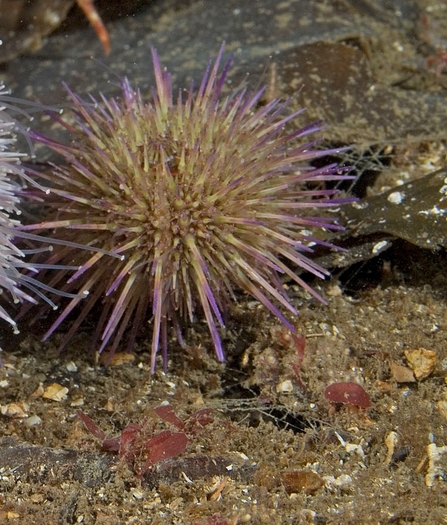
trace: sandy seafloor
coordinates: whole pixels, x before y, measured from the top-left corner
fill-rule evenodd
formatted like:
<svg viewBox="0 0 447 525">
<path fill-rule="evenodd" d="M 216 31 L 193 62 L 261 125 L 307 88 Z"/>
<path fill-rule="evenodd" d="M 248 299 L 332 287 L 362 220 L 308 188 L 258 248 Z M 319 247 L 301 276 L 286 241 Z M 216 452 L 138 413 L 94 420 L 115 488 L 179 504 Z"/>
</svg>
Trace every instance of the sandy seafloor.
<svg viewBox="0 0 447 525">
<path fill-rule="evenodd" d="M 64 329 L 47 343 L 40 342 L 47 318 L 15 336 L 3 328 L 3 367 L 0 371 L 0 432 L 0 522 L 27 524 L 287 524 L 447 524 L 447 280 L 445 202 L 439 200 L 437 221 L 401 227 L 399 209 L 385 225 L 372 211 L 348 226 L 339 243 L 356 249 L 356 256 L 320 255 L 332 269 L 332 279 L 311 282 L 330 302 L 322 306 L 297 287 L 289 286 L 290 297 L 301 313 L 293 322 L 307 343 L 299 381 L 296 374 L 297 349 L 276 319 L 243 293 L 231 308 L 222 334 L 227 356 L 226 364 L 217 363 L 204 321 L 186 328 L 187 349 L 183 350 L 172 339 L 168 372 L 149 370 L 150 327 L 140 338 L 132 356 L 120 353 L 108 368 L 86 351 L 94 319 L 76 336 L 63 355 L 55 351 Z M 112 53 L 106 58 L 91 28 L 75 13 L 32 54 L 15 58 L 3 65 L 0 76 L 17 97 L 34 99 L 46 104 L 64 103 L 63 79 L 79 94 L 119 94 L 118 77 L 125 75 L 147 95 L 153 81 L 149 55 L 150 45 L 156 47 L 178 86 L 188 85 L 190 77 L 197 79 L 224 39 L 227 53 L 234 52 L 233 84 L 243 81 L 255 87 L 266 82 L 273 96 L 293 98 L 291 107 L 308 107 L 299 125 L 324 117 L 326 144 L 354 146 L 343 160 L 354 165 L 360 181 L 353 189 L 359 197 L 371 199 L 445 167 L 447 7 L 444 1 L 390 0 L 386 2 L 321 0 L 221 0 L 160 0 L 141 4 L 121 17 L 109 14 L 107 2 L 97 2 L 111 35 Z M 168 401 L 182 421 L 198 410 L 210 408 L 213 421 L 190 437 L 186 451 L 166 462 L 159 462 L 140 479 L 126 461 L 101 451 L 101 444 L 75 416 L 78 409 L 89 415 L 109 436 L 116 436 L 131 423 L 143 424 L 141 440 L 173 427 L 156 417 L 153 409 Z M 342 381 L 359 383 L 368 394 L 372 405 L 367 411 L 331 405 L 323 394 L 329 384 Z M 53 383 L 67 389 L 60 401 L 42 396 Z M 430 361 L 412 365 L 409 356 L 430 356 Z"/>
</svg>

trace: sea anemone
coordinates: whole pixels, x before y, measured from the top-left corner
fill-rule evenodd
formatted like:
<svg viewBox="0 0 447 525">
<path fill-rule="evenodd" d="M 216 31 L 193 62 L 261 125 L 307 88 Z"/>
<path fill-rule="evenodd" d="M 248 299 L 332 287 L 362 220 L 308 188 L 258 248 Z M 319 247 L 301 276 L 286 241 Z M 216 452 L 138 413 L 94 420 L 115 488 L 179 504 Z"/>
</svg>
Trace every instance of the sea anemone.
<svg viewBox="0 0 447 525">
<path fill-rule="evenodd" d="M 288 103 L 276 99 L 262 105 L 263 90 L 253 93 L 242 87 L 226 97 L 222 95 L 231 61 L 231 57 L 219 73 L 223 50 L 223 45 L 215 61 L 210 62 L 198 89 L 179 90 L 177 98 L 173 99 L 171 74 L 161 67 L 156 50 L 152 50 L 156 87 L 152 91 L 151 101 L 145 102 L 138 90 L 132 88 L 127 79 L 122 80 L 122 97 L 84 100 L 66 88 L 72 101 L 72 122 L 53 113 L 53 118 L 69 131 L 70 141 L 65 143 L 35 132 L 32 137 L 61 155 L 64 161 L 41 174 L 52 188 L 45 221 L 25 228 L 29 230 L 55 230 L 60 238 L 123 255 L 123 259 L 111 258 L 100 252 L 86 258 L 84 251 L 67 246 L 54 250 L 46 262 L 52 264 L 61 262 L 79 265 L 79 269 L 68 279 L 66 270 L 56 273 L 48 285 L 76 295 L 64 308 L 46 334 L 47 339 L 76 308 L 77 316 L 62 341 L 62 348 L 67 344 L 96 305 L 102 305 L 93 340 L 94 346 L 100 338 L 99 353 L 106 348 L 114 352 L 127 331 L 129 349 L 133 347 L 138 330 L 145 321 L 151 321 L 153 327 L 151 365 L 153 372 L 160 346 L 165 367 L 167 362 L 168 327 L 172 325 L 182 346 L 181 325 L 186 321 L 193 322 L 199 312 L 206 320 L 218 359 L 225 360 L 218 326 L 224 327 L 223 314 L 241 290 L 253 296 L 291 330 L 296 330 L 283 311 L 297 314 L 282 285 L 281 275 L 300 285 L 317 299 L 324 300 L 296 273 L 296 267 L 322 277 L 329 273 L 306 256 L 313 244 L 324 244 L 308 231 L 315 228 L 335 230 L 340 228 L 335 219 L 310 215 L 306 211 L 340 204 L 344 199 L 330 199 L 338 191 L 324 188 L 325 181 L 340 181 L 348 176 L 335 165 L 316 168 L 309 166 L 309 161 L 336 151 L 317 149 L 316 141 L 303 143 L 302 138 L 321 129 L 321 122 L 293 131 L 285 130 L 300 112 L 287 112 Z M 90 295 L 77 309 L 81 295 L 88 290 Z"/>
</svg>

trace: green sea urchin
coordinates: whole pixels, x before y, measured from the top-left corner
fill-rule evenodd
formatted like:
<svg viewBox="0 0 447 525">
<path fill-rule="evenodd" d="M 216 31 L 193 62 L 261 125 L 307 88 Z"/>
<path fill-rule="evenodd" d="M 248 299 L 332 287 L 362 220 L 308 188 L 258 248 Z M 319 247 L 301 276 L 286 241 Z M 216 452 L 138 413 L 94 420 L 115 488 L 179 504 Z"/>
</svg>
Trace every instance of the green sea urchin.
<svg viewBox="0 0 447 525">
<path fill-rule="evenodd" d="M 4 306 L 0 306 L 0 318 L 10 324 L 18 334 L 17 320 L 6 310 L 11 303 L 36 303 L 39 297 L 50 307 L 57 309 L 56 305 L 49 296 L 54 294 L 61 297 L 83 299 L 87 293 L 77 294 L 56 290 L 39 280 L 37 275 L 41 269 L 47 272 L 51 270 L 67 272 L 77 270 L 79 266 L 74 266 L 64 263 L 58 264 L 30 262 L 30 258 L 37 254 L 50 253 L 54 245 L 61 244 L 67 247 L 67 241 L 33 234 L 25 231 L 19 220 L 24 199 L 30 188 L 39 194 L 38 200 L 42 200 L 42 192 L 48 195 L 49 191 L 28 176 L 21 160 L 28 155 L 17 151 L 17 135 L 19 134 L 32 146 L 27 129 L 13 117 L 19 114 L 32 121 L 30 113 L 35 110 L 41 111 L 45 109 L 38 104 L 13 98 L 0 83 L 0 292 Z M 99 249 L 80 245 L 76 243 L 69 243 L 71 248 L 106 253 Z"/>
<path fill-rule="evenodd" d="M 24 254 L 14 243 L 14 233 L 19 221 L 13 217 L 19 215 L 19 195 L 20 187 L 10 179 L 12 172 L 20 176 L 23 172 L 20 163 L 20 154 L 10 150 L 15 142 L 15 123 L 5 111 L 5 106 L 0 104 L 0 287 L 1 293 L 7 292 L 14 303 L 27 300 L 33 301 L 33 298 L 20 288 L 21 276 L 20 270 L 24 265 Z M 0 306 L 0 318 L 9 323 L 17 333 L 17 324 L 4 307 Z M 0 97 L 5 94 L 4 86 L 0 86 Z"/>
<path fill-rule="evenodd" d="M 216 60 L 210 63 L 198 89 L 180 90 L 177 99 L 173 100 L 171 76 L 160 64 L 156 50 L 151 50 L 156 82 L 151 102 L 144 102 L 139 92 L 131 87 L 127 79 L 122 82 L 122 98 L 85 101 L 67 89 L 73 103 L 74 125 L 53 115 L 70 133 L 71 143 L 65 144 L 36 133 L 33 138 L 63 156 L 66 165 L 53 165 L 49 172 L 41 174 L 49 180 L 53 197 L 48 202 L 49 216 L 43 223 L 26 228 L 42 230 L 55 229 L 60 237 L 124 255 L 123 261 L 96 253 L 87 259 L 84 252 L 66 246 L 54 251 L 47 263 L 68 262 L 81 268 L 67 280 L 67 272 L 60 271 L 48 284 L 69 292 L 90 290 L 62 344 L 67 343 L 96 304 L 103 302 L 95 337 L 101 339 L 99 353 L 109 346 L 113 353 L 127 330 L 132 347 L 139 326 L 151 317 L 153 328 L 151 367 L 153 372 L 161 340 L 164 365 L 167 361 L 167 327 L 172 324 L 182 345 L 180 322 L 193 321 L 198 310 L 203 313 L 210 331 L 218 359 L 223 360 L 224 354 L 217 326 L 224 326 L 222 312 L 239 289 L 251 294 L 293 331 L 293 326 L 280 310 L 279 305 L 297 315 L 278 277 L 283 273 L 318 299 L 323 299 L 295 273 L 293 264 L 322 278 L 329 273 L 304 255 L 317 240 L 308 234 L 311 228 L 339 229 L 336 220 L 305 215 L 302 210 L 333 206 L 343 201 L 330 199 L 337 191 L 321 189 L 321 181 L 336 181 L 347 177 L 334 165 L 316 169 L 304 164 L 308 161 L 335 152 L 315 149 L 315 142 L 297 145 L 297 141 L 320 129 L 320 122 L 288 134 L 284 128 L 301 112 L 285 115 L 287 104 L 275 99 L 263 106 L 259 105 L 263 90 L 252 94 L 243 88 L 225 98 L 221 94 L 232 59 L 219 71 L 223 50 L 223 45 Z M 49 337 L 78 305 L 80 299 L 76 296 L 64 309 L 44 337 Z"/>
<path fill-rule="evenodd" d="M 10 324 L 16 333 L 18 332 L 17 323 L 6 309 L 6 303 L 35 302 L 37 296 L 56 309 L 56 305 L 44 294 L 48 292 L 58 293 L 32 276 L 37 274 L 42 265 L 30 263 L 26 257 L 36 252 L 51 251 L 48 238 L 41 237 L 21 231 L 20 216 L 21 212 L 20 208 L 21 200 L 26 182 L 42 191 L 46 190 L 28 177 L 20 160 L 27 155 L 16 151 L 17 132 L 21 134 L 29 141 L 25 128 L 14 119 L 11 115 L 15 113 L 27 114 L 14 104 L 22 102 L 10 97 L 4 86 L 0 84 L 0 291 L 5 306 L 0 306 L 0 318 Z M 42 264 L 46 270 L 54 269 L 59 270 L 73 270 L 78 269 L 65 265 L 52 265 Z M 24 241 L 41 242 L 40 248 L 27 248 L 23 247 Z M 58 243 L 53 238 L 52 243 Z M 63 291 L 62 296 L 68 296 Z M 74 294 L 68 294 L 72 299 Z M 30 102 L 29 107 L 35 106 Z"/>
</svg>

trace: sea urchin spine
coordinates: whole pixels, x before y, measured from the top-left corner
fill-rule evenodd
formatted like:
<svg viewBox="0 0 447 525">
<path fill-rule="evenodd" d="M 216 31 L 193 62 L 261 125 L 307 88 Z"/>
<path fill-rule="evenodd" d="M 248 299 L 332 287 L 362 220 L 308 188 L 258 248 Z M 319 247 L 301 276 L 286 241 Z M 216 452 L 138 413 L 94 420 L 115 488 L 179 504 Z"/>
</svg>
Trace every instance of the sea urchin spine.
<svg viewBox="0 0 447 525">
<path fill-rule="evenodd" d="M 314 142 L 297 145 L 300 140 L 321 128 L 318 123 L 290 133 L 284 129 L 300 112 L 286 115 L 288 103 L 275 100 L 261 106 L 262 90 L 253 94 L 242 88 L 224 98 L 222 92 L 232 59 L 219 71 L 223 50 L 223 45 L 216 60 L 209 65 L 198 89 L 180 90 L 177 99 L 173 100 L 171 76 L 160 64 L 156 51 L 152 50 L 156 87 L 152 90 L 152 102 L 144 102 L 139 91 L 133 89 L 126 78 L 122 83 L 122 99 L 84 100 L 67 89 L 73 103 L 74 126 L 55 114 L 55 119 L 69 131 L 72 140 L 68 145 L 36 133 L 33 138 L 64 157 L 65 165 L 54 165 L 50 171 L 41 175 L 49 180 L 52 188 L 46 221 L 26 229 L 43 230 L 54 229 L 65 239 L 124 255 L 123 261 L 97 253 L 87 259 L 84 252 L 66 246 L 54 252 L 48 262 L 73 262 L 81 268 L 66 281 L 67 272 L 60 271 L 49 284 L 67 292 L 91 290 L 61 345 L 67 343 L 96 304 L 102 302 L 102 311 L 97 326 L 96 337 L 101 339 L 100 352 L 109 345 L 114 352 L 129 327 L 129 345 L 133 345 L 138 328 L 146 320 L 152 319 L 153 330 L 151 368 L 153 372 L 161 340 L 165 367 L 167 362 L 167 326 L 172 322 L 181 345 L 180 322 L 193 321 L 199 308 L 205 317 L 219 361 L 225 359 L 217 325 L 224 326 L 222 314 L 239 289 L 249 293 L 293 331 L 293 326 L 281 311 L 280 305 L 296 316 L 297 311 L 288 299 L 278 276 L 284 274 L 319 299 L 323 300 L 291 267 L 296 266 L 321 277 L 329 273 L 304 255 L 317 240 L 307 233 L 312 228 L 339 229 L 335 219 L 310 216 L 306 211 L 340 204 L 343 199 L 330 199 L 338 191 L 321 188 L 325 181 L 337 181 L 348 177 L 334 165 L 318 168 L 309 167 L 308 161 L 335 152 L 316 149 Z M 49 337 L 81 301 L 77 296 L 65 308 L 44 337 Z"/>
</svg>

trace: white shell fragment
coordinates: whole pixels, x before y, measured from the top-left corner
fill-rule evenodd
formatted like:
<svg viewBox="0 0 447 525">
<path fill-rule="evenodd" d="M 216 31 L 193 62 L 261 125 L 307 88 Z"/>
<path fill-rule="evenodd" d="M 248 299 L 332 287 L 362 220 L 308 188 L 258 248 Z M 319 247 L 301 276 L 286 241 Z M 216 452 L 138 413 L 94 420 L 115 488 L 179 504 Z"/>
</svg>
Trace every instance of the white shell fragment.
<svg viewBox="0 0 447 525">
<path fill-rule="evenodd" d="M 59 402 L 65 400 L 69 391 L 68 388 L 62 386 L 56 383 L 54 383 L 47 387 L 42 395 L 43 398 Z"/>
<path fill-rule="evenodd" d="M 434 371 L 436 364 L 436 352 L 422 348 L 417 349 L 405 351 L 405 355 L 409 366 L 413 371 L 414 375 L 418 381 L 426 378 Z"/>
<path fill-rule="evenodd" d="M 438 447 L 435 443 L 430 443 L 427 447 L 428 463 L 428 470 L 425 479 L 426 486 L 430 488 L 435 484 L 436 479 L 444 477 L 447 471 L 447 457 L 444 462 L 443 461 L 444 465 L 440 464 L 443 458 L 442 456 L 447 453 L 447 446 Z"/>
<path fill-rule="evenodd" d="M 2 415 L 11 418 L 28 418 L 29 405 L 24 402 L 14 402 L 6 405 L 1 406 L 0 411 Z"/>
</svg>

